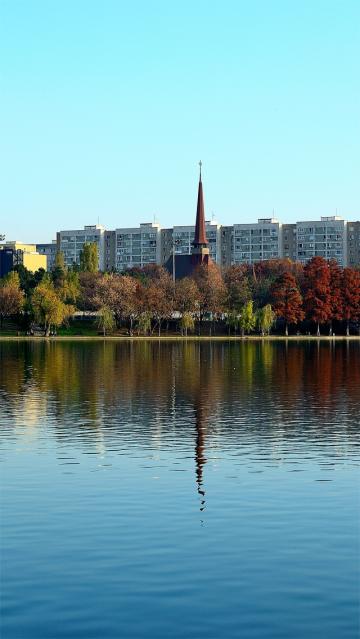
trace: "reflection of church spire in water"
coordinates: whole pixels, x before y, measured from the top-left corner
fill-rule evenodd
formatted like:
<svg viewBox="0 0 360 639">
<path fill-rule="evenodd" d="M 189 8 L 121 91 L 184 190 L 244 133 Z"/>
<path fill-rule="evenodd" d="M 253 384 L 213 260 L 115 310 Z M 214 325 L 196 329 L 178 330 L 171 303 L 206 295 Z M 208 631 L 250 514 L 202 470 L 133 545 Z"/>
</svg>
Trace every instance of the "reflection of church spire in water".
<svg viewBox="0 0 360 639">
<path fill-rule="evenodd" d="M 206 462 L 206 458 L 204 454 L 205 436 L 203 418 L 203 411 L 201 407 L 197 407 L 195 410 L 196 422 L 196 439 L 195 452 L 196 474 L 197 491 L 201 499 L 200 511 L 205 510 L 205 491 L 203 487 L 203 468 Z"/>
</svg>

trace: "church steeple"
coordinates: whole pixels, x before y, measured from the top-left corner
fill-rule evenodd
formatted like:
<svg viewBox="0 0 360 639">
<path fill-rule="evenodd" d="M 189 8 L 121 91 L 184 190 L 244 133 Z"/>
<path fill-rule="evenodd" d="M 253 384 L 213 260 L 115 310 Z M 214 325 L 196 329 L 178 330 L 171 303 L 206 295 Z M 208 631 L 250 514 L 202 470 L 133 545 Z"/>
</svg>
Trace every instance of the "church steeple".
<svg viewBox="0 0 360 639">
<path fill-rule="evenodd" d="M 195 235 L 193 244 L 194 248 L 198 248 L 205 247 L 209 244 L 206 236 L 205 217 L 204 201 L 203 194 L 202 177 L 201 173 L 202 161 L 199 162 L 200 169 L 199 184 L 198 188 L 197 211 L 196 216 Z"/>
</svg>

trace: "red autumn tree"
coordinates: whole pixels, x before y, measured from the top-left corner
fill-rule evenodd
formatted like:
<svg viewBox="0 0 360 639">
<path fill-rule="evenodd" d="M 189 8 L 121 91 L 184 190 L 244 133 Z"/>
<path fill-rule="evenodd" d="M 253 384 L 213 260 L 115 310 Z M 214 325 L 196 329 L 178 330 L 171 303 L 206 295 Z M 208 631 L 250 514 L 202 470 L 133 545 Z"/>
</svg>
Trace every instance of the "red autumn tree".
<svg viewBox="0 0 360 639">
<path fill-rule="evenodd" d="M 270 289 L 271 301 L 272 307 L 277 317 L 283 319 L 285 323 L 285 335 L 288 335 L 288 324 L 296 324 L 304 319 L 305 316 L 302 305 L 302 297 L 298 287 L 294 276 L 289 272 L 285 272 L 278 277 Z"/>
<path fill-rule="evenodd" d="M 350 268 L 345 268 L 343 272 L 343 317 L 346 321 L 346 334 L 349 335 L 350 321 L 356 321 L 360 320 L 360 271 Z"/>
<path fill-rule="evenodd" d="M 304 266 L 304 306 L 308 319 L 316 323 L 317 327 L 317 335 L 320 335 L 320 325 L 329 321 L 331 317 L 331 300 L 330 277 L 330 270 L 328 262 L 320 256 L 315 256 Z"/>
<path fill-rule="evenodd" d="M 330 334 L 332 334 L 332 324 L 333 320 L 343 320 L 343 301 L 342 288 L 343 272 L 337 261 L 334 259 L 329 260 L 330 278 L 330 291 L 331 305 L 330 328 Z"/>
</svg>

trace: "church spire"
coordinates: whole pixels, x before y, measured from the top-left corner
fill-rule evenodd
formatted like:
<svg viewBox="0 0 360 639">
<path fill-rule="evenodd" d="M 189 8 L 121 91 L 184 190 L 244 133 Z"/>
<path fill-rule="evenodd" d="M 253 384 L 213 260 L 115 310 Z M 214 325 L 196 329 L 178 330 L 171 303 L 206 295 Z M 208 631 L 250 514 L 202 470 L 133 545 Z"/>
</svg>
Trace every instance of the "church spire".
<svg viewBox="0 0 360 639">
<path fill-rule="evenodd" d="M 199 183 L 198 190 L 197 211 L 196 216 L 195 235 L 194 239 L 193 246 L 199 248 L 202 246 L 208 246 L 208 241 L 206 235 L 205 218 L 205 214 L 203 193 L 202 180 L 201 170 L 202 166 L 202 161 L 199 162 L 200 170 Z"/>
</svg>

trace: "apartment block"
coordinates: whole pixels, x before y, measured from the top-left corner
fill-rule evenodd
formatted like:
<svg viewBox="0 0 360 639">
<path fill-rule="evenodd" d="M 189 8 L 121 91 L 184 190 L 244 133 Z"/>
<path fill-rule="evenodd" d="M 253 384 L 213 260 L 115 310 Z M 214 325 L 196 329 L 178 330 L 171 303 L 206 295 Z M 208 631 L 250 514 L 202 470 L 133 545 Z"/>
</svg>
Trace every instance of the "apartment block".
<svg viewBox="0 0 360 639">
<path fill-rule="evenodd" d="M 115 270 L 116 266 L 115 249 L 116 239 L 116 235 L 115 231 L 105 231 L 104 236 L 104 268 L 107 272 Z"/>
<path fill-rule="evenodd" d="M 347 222 L 347 264 L 349 267 L 360 266 L 360 220 L 355 222 Z"/>
<path fill-rule="evenodd" d="M 282 245 L 281 254 L 283 258 L 287 258 L 291 260 L 296 260 L 296 256 L 297 244 L 296 240 L 297 234 L 296 224 L 282 224 Z"/>
<path fill-rule="evenodd" d="M 237 264 L 246 263 L 250 263 L 282 257 L 282 226 L 276 218 L 260 218 L 257 224 L 234 224 L 233 227 L 231 262 Z"/>
<path fill-rule="evenodd" d="M 260 218 L 257 223 L 223 226 L 213 220 L 205 223 L 210 257 L 216 263 L 221 266 L 228 266 L 232 264 L 252 263 L 268 259 L 287 258 L 305 263 L 315 255 L 319 255 L 327 259 L 335 258 L 341 266 L 351 266 L 360 265 L 360 222 L 347 222 L 337 216 L 323 217 L 317 221 L 300 221 L 295 224 L 283 224 L 274 218 Z M 166 264 L 174 250 L 176 255 L 190 255 L 196 227 L 187 225 L 181 225 L 162 229 L 158 223 L 143 223 L 137 227 L 119 228 L 109 232 L 101 226 L 85 226 L 83 230 L 60 231 L 57 235 L 57 244 L 37 245 L 33 248 L 48 257 L 48 267 L 50 271 L 57 249 L 64 253 L 66 266 L 78 263 L 84 242 L 97 242 L 99 249 L 99 269 L 105 271 L 115 270 L 120 271 L 136 266 L 142 267 L 148 264 Z"/>
<path fill-rule="evenodd" d="M 149 264 L 161 264 L 161 229 L 159 223 L 144 223 L 136 228 L 120 228 L 115 230 L 115 267 L 117 271 L 123 271 L 128 268 L 137 267 L 143 267 Z"/>
<path fill-rule="evenodd" d="M 47 271 L 51 271 L 55 264 L 56 255 L 58 251 L 57 243 L 55 239 L 52 243 L 36 244 L 36 251 L 41 255 L 45 255 L 47 259 Z"/>
<path fill-rule="evenodd" d="M 328 217 L 321 217 L 320 221 L 297 222 L 296 227 L 296 241 L 297 245 L 296 252 L 296 259 L 301 262 L 305 263 L 314 256 L 320 256 L 326 259 L 336 259 L 341 266 L 346 266 L 347 262 L 347 223 L 341 218 L 337 216 L 330 216 Z"/>
<path fill-rule="evenodd" d="M 233 253 L 234 231 L 234 226 L 222 226 L 220 231 L 221 237 L 221 264 L 223 267 L 230 266 L 233 262 Z"/>
<path fill-rule="evenodd" d="M 80 230 L 65 230 L 57 233 L 57 247 L 64 255 L 65 265 L 69 267 L 80 262 L 80 254 L 85 243 L 96 243 L 98 247 L 99 263 L 99 270 L 104 270 L 105 264 L 104 238 L 105 234 L 105 228 L 101 225 L 89 225 Z"/>
</svg>

